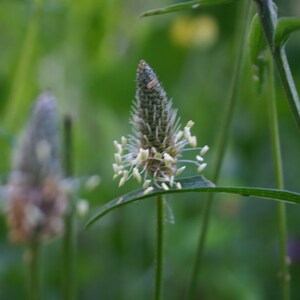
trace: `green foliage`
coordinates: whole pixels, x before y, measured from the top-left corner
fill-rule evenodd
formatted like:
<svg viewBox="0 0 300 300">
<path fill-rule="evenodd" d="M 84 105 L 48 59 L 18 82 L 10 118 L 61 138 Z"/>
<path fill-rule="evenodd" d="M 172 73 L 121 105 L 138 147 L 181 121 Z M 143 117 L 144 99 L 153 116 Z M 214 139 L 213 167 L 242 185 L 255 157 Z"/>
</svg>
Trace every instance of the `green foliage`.
<svg viewBox="0 0 300 300">
<path fill-rule="evenodd" d="M 166 194 L 170 194 L 194 192 L 198 192 L 203 193 L 203 192 L 224 193 L 238 194 L 242 196 L 251 196 L 253 197 L 271 199 L 291 203 L 300 204 L 300 194 L 288 191 L 263 188 L 237 187 L 228 187 L 216 186 L 202 176 L 196 176 L 194 177 L 186 178 L 179 181 L 182 185 L 182 189 L 177 189 L 174 187 L 167 191 L 156 188 L 150 193 L 145 195 L 143 189 L 140 189 L 121 196 L 107 203 L 95 216 L 90 219 L 86 225 L 87 228 L 93 224 L 111 211 L 122 206 L 159 195 Z"/>
<path fill-rule="evenodd" d="M 285 45 L 285 44 L 289 38 L 292 33 L 300 29 L 300 18 L 292 17 L 281 17 L 283 18 L 279 18 L 275 33 L 275 46 L 279 48 L 280 48 Z"/>
<path fill-rule="evenodd" d="M 200 0 L 196 1 L 189 1 L 176 4 L 168 6 L 163 8 L 155 9 L 144 12 L 141 16 L 142 17 L 157 15 L 159 15 L 173 12 L 180 11 L 188 9 L 196 9 L 201 7 L 201 8 L 206 6 L 217 5 L 233 1 L 231 0 Z"/>
</svg>

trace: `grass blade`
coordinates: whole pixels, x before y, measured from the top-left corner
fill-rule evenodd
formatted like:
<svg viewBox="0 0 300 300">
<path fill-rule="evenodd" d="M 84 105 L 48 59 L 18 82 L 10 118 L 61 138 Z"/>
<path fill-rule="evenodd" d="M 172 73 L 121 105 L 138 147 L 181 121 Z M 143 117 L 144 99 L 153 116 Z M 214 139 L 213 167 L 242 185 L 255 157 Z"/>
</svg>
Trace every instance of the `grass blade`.
<svg viewBox="0 0 300 300">
<path fill-rule="evenodd" d="M 86 228 L 88 228 L 105 215 L 116 208 L 158 195 L 191 192 L 212 192 L 225 193 L 238 194 L 244 196 L 253 196 L 261 198 L 271 199 L 291 203 L 300 204 L 300 193 L 293 192 L 285 190 L 279 190 L 268 188 L 244 187 L 228 187 L 214 186 L 214 184 L 206 179 L 202 176 L 195 176 L 180 180 L 183 189 L 172 188 L 167 191 L 161 189 L 155 188 L 151 193 L 144 195 L 143 189 L 139 189 L 119 197 L 109 202 L 100 209 L 101 210 L 86 223 Z"/>
<path fill-rule="evenodd" d="M 195 1 L 183 2 L 165 7 L 151 10 L 145 12 L 139 17 L 144 17 L 149 16 L 158 15 L 179 11 L 189 9 L 195 9 L 204 6 L 216 5 L 231 2 L 231 0 L 197 0 L 199 1 Z"/>
</svg>

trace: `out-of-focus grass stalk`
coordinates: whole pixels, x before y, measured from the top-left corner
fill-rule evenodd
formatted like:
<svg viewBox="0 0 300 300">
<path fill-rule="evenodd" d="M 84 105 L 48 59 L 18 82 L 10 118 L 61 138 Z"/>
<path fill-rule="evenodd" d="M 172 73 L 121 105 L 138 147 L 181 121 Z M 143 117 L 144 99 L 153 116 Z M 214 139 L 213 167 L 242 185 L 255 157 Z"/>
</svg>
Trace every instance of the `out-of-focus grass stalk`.
<svg viewBox="0 0 300 300">
<path fill-rule="evenodd" d="M 69 209 L 66 215 L 65 220 L 65 231 L 63 245 L 63 258 L 64 268 L 63 272 L 64 276 L 64 300 L 71 300 L 75 298 L 76 291 L 75 278 L 75 251 L 76 245 L 74 211 L 73 196 L 71 191 L 69 202 Z M 68 180 L 73 174 L 73 145 L 72 120 L 70 116 L 65 116 L 64 121 L 64 152 L 65 176 Z"/>
<path fill-rule="evenodd" d="M 231 126 L 233 118 L 239 90 L 242 77 L 245 53 L 246 51 L 246 46 L 247 30 L 249 27 L 252 13 L 251 10 L 251 2 L 247 0 L 242 1 L 242 12 L 240 15 L 240 19 L 237 27 L 239 31 L 237 35 L 236 45 L 237 53 L 229 96 L 227 109 L 226 110 L 224 120 L 221 125 L 216 152 L 216 159 L 215 168 L 213 172 L 212 182 L 217 183 L 225 154 L 230 133 Z M 203 211 L 201 217 L 201 225 L 198 246 L 188 289 L 187 299 L 192 299 L 195 297 L 196 287 L 200 266 L 203 254 L 204 246 L 209 224 L 212 204 L 214 195 L 213 193 L 208 193 L 204 202 Z"/>
<path fill-rule="evenodd" d="M 156 247 L 155 268 L 155 283 L 154 300 L 158 300 L 163 299 L 163 277 L 164 255 L 163 253 L 164 249 L 164 213 L 165 203 L 164 196 L 160 194 L 160 195 L 157 196 L 156 203 L 157 208 L 156 209 L 157 226 L 156 231 L 157 229 L 156 238 Z"/>
<path fill-rule="evenodd" d="M 41 293 L 40 295 L 41 290 L 40 285 L 40 242 L 37 240 L 33 240 L 30 245 L 29 252 L 30 250 L 29 261 L 30 276 L 29 291 L 29 299 L 33 300 L 37 300 L 41 299 Z"/>
<path fill-rule="evenodd" d="M 15 125 L 19 115 L 20 111 L 22 112 L 22 103 L 24 100 L 24 92 L 28 83 L 28 75 L 30 67 L 36 46 L 37 38 L 38 34 L 41 11 L 43 0 L 34 0 L 32 4 L 32 9 L 27 28 L 25 34 L 23 45 L 20 50 L 20 55 L 19 60 L 17 64 L 15 74 L 12 81 L 9 98 L 7 102 L 7 107 L 5 115 L 5 123 L 7 128 L 12 129 Z"/>
<path fill-rule="evenodd" d="M 274 172 L 275 176 L 276 188 L 280 189 L 284 189 L 284 183 L 282 167 L 282 162 L 279 131 L 278 124 L 278 117 L 276 105 L 276 96 L 274 79 L 274 65 L 271 57 L 268 62 L 268 90 L 269 92 L 267 96 L 268 100 L 269 120 L 270 131 L 271 137 L 273 156 L 274 160 Z M 290 283 L 289 264 L 287 250 L 287 241 L 286 208 L 285 203 L 281 202 L 277 202 L 277 209 L 278 217 L 277 221 L 278 223 L 279 243 L 280 265 L 280 276 L 282 292 L 282 299 L 286 300 L 290 299 Z"/>
</svg>

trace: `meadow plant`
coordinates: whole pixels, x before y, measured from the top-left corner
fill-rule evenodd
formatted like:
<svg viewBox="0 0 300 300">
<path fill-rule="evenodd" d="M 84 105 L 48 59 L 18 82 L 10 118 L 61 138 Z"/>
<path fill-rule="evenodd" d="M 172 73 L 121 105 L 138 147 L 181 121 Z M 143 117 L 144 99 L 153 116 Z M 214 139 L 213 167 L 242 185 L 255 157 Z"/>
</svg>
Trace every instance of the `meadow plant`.
<svg viewBox="0 0 300 300">
<path fill-rule="evenodd" d="M 140 183 L 143 182 L 144 194 L 151 192 L 155 186 L 162 189 L 167 190 L 174 185 L 177 189 L 181 189 L 180 181 L 176 181 L 176 177 L 184 171 L 187 164 L 193 164 L 197 167 L 197 171 L 200 172 L 206 167 L 203 156 L 209 149 L 207 145 L 201 148 L 196 148 L 197 144 L 197 138 L 191 134 L 191 128 L 195 125 L 193 121 L 189 120 L 183 130 L 180 129 L 179 119 L 177 116 L 177 110 L 174 110 L 172 100 L 168 99 L 166 93 L 158 80 L 158 78 L 150 66 L 142 59 L 138 65 L 137 74 L 136 99 L 133 105 L 131 123 L 133 127 L 133 134 L 127 138 L 121 137 L 121 143 L 113 141 L 116 149 L 115 158 L 115 163 L 113 164 L 114 178 L 121 177 L 119 186 L 123 186 L 132 176 Z M 201 151 L 196 155 L 195 160 L 188 160 L 181 158 L 184 150 L 196 150 Z M 192 146 L 194 149 L 185 147 Z"/>
<path fill-rule="evenodd" d="M 10 239 L 14 242 L 21 242 L 30 243 L 33 241 L 42 241 L 58 235 L 63 232 L 63 216 L 67 208 L 67 199 L 61 185 L 62 175 L 60 156 L 60 141 L 58 127 L 58 122 L 56 105 L 54 97 L 47 92 L 40 95 L 34 106 L 31 118 L 23 134 L 21 141 L 14 154 L 13 163 L 13 169 L 7 191 L 8 205 L 7 219 L 10 230 Z"/>
</svg>

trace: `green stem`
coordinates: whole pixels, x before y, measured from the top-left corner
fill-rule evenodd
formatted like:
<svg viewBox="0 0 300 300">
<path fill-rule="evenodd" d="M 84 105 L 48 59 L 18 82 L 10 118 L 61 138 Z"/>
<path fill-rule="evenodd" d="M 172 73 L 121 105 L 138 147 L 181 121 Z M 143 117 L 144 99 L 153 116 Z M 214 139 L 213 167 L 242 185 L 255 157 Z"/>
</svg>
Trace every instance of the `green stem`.
<svg viewBox="0 0 300 300">
<path fill-rule="evenodd" d="M 75 229 L 74 210 L 71 196 L 69 200 L 69 210 L 65 218 L 65 232 L 63 244 L 64 268 L 64 300 L 70 300 L 74 299 L 75 291 L 75 281 L 74 277 L 75 273 L 75 269 L 74 265 L 75 259 L 75 247 L 76 249 Z M 64 120 L 64 144 L 65 142 L 64 152 L 65 160 L 64 158 L 65 168 L 65 175 L 67 178 L 72 176 L 73 172 L 73 167 L 72 163 L 73 159 L 73 152 L 72 129 L 72 121 L 70 117 L 66 116 Z"/>
<path fill-rule="evenodd" d="M 242 77 L 244 61 L 247 31 L 250 23 L 251 11 L 251 1 L 245 0 L 242 4 L 243 8 L 243 12 L 239 21 L 240 26 L 238 26 L 239 30 L 237 37 L 237 49 L 239 49 L 234 68 L 230 93 L 229 94 L 228 104 L 218 140 L 218 146 L 216 150 L 216 160 L 214 172 L 212 178 L 213 183 L 217 183 L 224 158 L 230 133 L 231 126 L 234 114 L 234 112 L 238 96 L 240 84 Z M 192 299 L 195 297 L 196 287 L 200 266 L 202 258 L 206 236 L 208 230 L 214 194 L 210 192 L 205 198 L 201 220 L 201 226 L 197 250 L 190 282 L 189 286 L 187 299 Z"/>
<path fill-rule="evenodd" d="M 163 196 L 164 195 L 158 195 L 156 201 L 156 210 L 157 226 L 156 231 L 157 229 L 156 236 L 156 247 L 155 270 L 155 283 L 154 300 L 159 300 L 164 298 L 162 296 L 163 292 L 163 273 L 164 257 L 163 253 L 164 247 L 164 214 L 165 202 Z"/>
<path fill-rule="evenodd" d="M 278 118 L 276 104 L 276 99 L 274 79 L 274 68 L 273 63 L 271 59 L 269 59 L 269 75 L 268 73 L 269 81 L 269 90 L 270 94 L 268 98 L 270 128 L 271 134 L 272 148 L 274 160 L 274 169 L 276 185 L 277 189 L 284 189 L 284 184 L 282 166 L 282 161 L 280 143 L 280 138 L 278 126 Z M 289 280 L 290 282 L 289 265 L 287 253 L 287 241 L 286 208 L 285 203 L 279 202 L 277 205 L 278 220 L 278 224 L 280 257 L 280 276 L 282 291 L 282 299 L 286 300 L 290 299 L 290 287 Z"/>
<path fill-rule="evenodd" d="M 254 0 L 257 4 L 257 11 L 267 40 L 275 63 L 276 64 L 278 73 L 291 109 L 294 115 L 298 127 L 300 130 L 300 103 L 298 94 L 292 74 L 290 69 L 285 50 L 284 45 L 279 46 L 275 45 L 275 32 L 277 24 L 277 13 L 272 0 Z"/>
<path fill-rule="evenodd" d="M 35 240 L 31 242 L 30 249 L 30 277 L 29 296 L 30 300 L 37 300 L 41 299 L 40 290 L 41 292 L 40 285 L 40 246 L 39 241 Z"/>
</svg>

